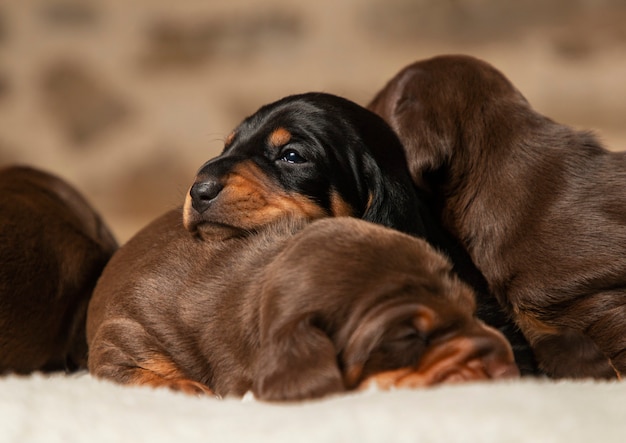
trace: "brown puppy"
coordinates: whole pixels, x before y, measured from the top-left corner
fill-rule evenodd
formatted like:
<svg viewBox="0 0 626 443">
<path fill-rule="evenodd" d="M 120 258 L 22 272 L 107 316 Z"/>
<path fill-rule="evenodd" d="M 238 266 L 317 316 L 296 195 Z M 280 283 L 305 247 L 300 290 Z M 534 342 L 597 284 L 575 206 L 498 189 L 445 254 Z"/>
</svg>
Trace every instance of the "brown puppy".
<svg viewBox="0 0 626 443">
<path fill-rule="evenodd" d="M 387 120 L 399 135 L 404 145 L 411 173 L 417 185 L 432 192 L 444 225 L 460 240 L 488 281 L 490 289 L 515 320 L 529 340 L 542 368 L 553 377 L 584 377 L 613 378 L 626 372 L 626 154 L 609 152 L 589 133 L 572 130 L 535 112 L 524 98 L 502 74 L 487 63 L 465 56 L 443 56 L 415 63 L 405 68 L 386 85 L 369 107 Z"/>
<path fill-rule="evenodd" d="M 510 346 L 501 334 L 475 318 L 473 292 L 452 274 L 450 263 L 422 240 L 360 220 L 344 217 L 308 222 L 284 218 L 259 231 L 233 236 L 233 229 L 215 224 L 203 226 L 203 239 L 192 236 L 184 229 L 180 211 L 171 211 L 147 227 L 120 249 L 103 273 L 89 310 L 88 330 L 90 349 L 89 367 L 92 374 L 121 383 L 168 387 L 192 393 L 201 392 L 240 396 L 250 390 L 262 400 L 292 400 L 312 398 L 353 389 L 374 380 L 386 386 L 427 386 L 440 383 L 516 376 L 517 372 Z"/>
<path fill-rule="evenodd" d="M 117 247 L 115 240 L 100 218 L 83 198 L 70 186 L 58 178 L 38 170 L 22 167 L 0 169 L 0 373 L 7 372 L 27 373 L 36 370 L 74 369 L 86 366 L 87 353 L 85 327 L 87 305 L 96 281 L 107 261 Z"/>
</svg>

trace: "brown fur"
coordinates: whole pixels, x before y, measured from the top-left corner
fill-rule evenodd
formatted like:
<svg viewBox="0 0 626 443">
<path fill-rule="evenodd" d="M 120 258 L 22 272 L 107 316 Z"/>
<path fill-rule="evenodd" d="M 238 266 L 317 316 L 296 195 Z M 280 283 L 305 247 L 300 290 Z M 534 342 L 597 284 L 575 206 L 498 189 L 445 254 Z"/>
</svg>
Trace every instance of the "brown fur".
<svg viewBox="0 0 626 443">
<path fill-rule="evenodd" d="M 475 318 L 473 292 L 452 274 L 449 262 L 422 240 L 360 220 L 342 217 L 309 222 L 284 218 L 256 232 L 234 235 L 230 228 L 212 224 L 204 226 L 202 239 L 191 235 L 183 228 L 181 211 L 172 211 L 148 226 L 117 252 L 103 273 L 90 305 L 87 330 L 90 347 L 89 367 L 92 374 L 126 384 L 164 386 L 190 393 L 211 392 L 220 396 L 240 396 L 249 390 L 262 400 L 292 400 L 312 398 L 356 388 L 380 379 L 386 385 L 427 386 L 439 383 L 515 376 L 517 372 L 510 346 L 501 334 Z M 402 376 L 389 371 L 404 368 Z"/>
<path fill-rule="evenodd" d="M 86 352 L 85 321 L 87 305 L 97 278 L 117 246 L 110 232 L 84 198 L 65 182 L 44 172 L 24 167 L 12 167 L 0 170 L 0 373 L 9 372 L 26 373 L 37 370 L 75 369 L 86 366 Z"/>
<path fill-rule="evenodd" d="M 582 377 L 613 378 L 626 373 L 626 154 L 607 151 L 590 133 L 576 131 L 540 115 L 502 74 L 486 63 L 467 56 L 444 56 L 418 62 L 405 68 L 387 84 L 369 107 L 387 120 L 403 141 L 412 177 L 418 186 L 431 192 L 443 223 L 464 246 L 489 283 L 490 290 L 515 320 L 530 342 L 543 370 L 555 377 Z"/>
</svg>

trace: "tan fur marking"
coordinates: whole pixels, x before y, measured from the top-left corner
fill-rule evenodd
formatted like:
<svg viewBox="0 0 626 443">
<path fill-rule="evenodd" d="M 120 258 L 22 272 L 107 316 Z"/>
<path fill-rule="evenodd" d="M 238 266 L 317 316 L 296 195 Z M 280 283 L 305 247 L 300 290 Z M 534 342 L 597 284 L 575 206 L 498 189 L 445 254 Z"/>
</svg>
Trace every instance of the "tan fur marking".
<svg viewBox="0 0 626 443">
<path fill-rule="evenodd" d="M 414 388 L 428 386 L 429 382 L 424 376 L 416 372 L 415 368 L 402 368 L 394 370 L 386 371 L 372 375 L 359 384 L 357 390 L 365 390 L 370 388 L 373 386 L 383 390 L 388 390 L 394 387 L 407 387 Z"/>
<path fill-rule="evenodd" d="M 185 200 L 183 206 L 183 224 L 186 230 L 190 230 L 195 217 L 195 211 L 192 206 L 192 199 L 190 194 L 191 190 L 191 186 L 186 194 Z"/>
<path fill-rule="evenodd" d="M 490 378 L 482 363 L 479 359 L 465 359 L 473 348 L 471 340 L 464 338 L 459 338 L 425 354 L 417 367 L 409 367 L 386 371 L 368 377 L 359 385 L 359 389 L 366 389 L 374 384 L 380 389 L 389 389 L 393 387 L 414 388 L 424 387 L 444 383 L 449 384 L 472 380 L 481 380 Z"/>
<path fill-rule="evenodd" d="M 199 382 L 191 380 L 184 376 L 174 363 L 163 357 L 157 357 L 150 360 L 143 361 L 135 373 L 131 383 L 141 385 L 146 385 L 154 387 L 164 387 L 189 394 L 203 394 L 214 395 L 209 387 Z"/>
<path fill-rule="evenodd" d="M 331 211 L 334 216 L 354 216 L 355 212 L 351 205 L 350 205 L 340 196 L 338 192 L 334 191 L 331 194 Z"/>
<path fill-rule="evenodd" d="M 542 337 L 546 335 L 559 335 L 560 332 L 558 328 L 549 325 L 542 322 L 534 316 L 526 313 L 522 311 L 518 311 L 516 317 L 518 325 L 527 338 L 531 343 L 535 343 Z"/>
<path fill-rule="evenodd" d="M 435 311 L 425 307 L 420 307 L 417 311 L 413 319 L 413 324 L 417 330 L 423 333 L 430 333 L 436 328 L 437 324 L 438 317 Z"/>
<path fill-rule="evenodd" d="M 233 141 L 237 132 L 233 131 L 227 136 L 224 142 L 224 146 L 226 146 L 230 145 Z"/>
<path fill-rule="evenodd" d="M 223 204 L 221 217 L 233 218 L 232 224 L 244 228 L 254 228 L 287 216 L 310 219 L 314 219 L 329 216 L 325 210 L 309 199 L 301 195 L 288 193 L 278 185 L 274 183 L 257 167 L 251 162 L 239 164 L 227 180 L 222 194 Z"/>
<path fill-rule="evenodd" d="M 286 129 L 282 127 L 279 127 L 272 132 L 269 137 L 269 143 L 275 147 L 279 147 L 283 146 L 289 142 L 292 138 L 292 134 Z"/>
<path fill-rule="evenodd" d="M 370 192 L 368 197 L 368 201 L 366 206 L 366 210 L 367 212 L 370 208 L 373 202 L 373 193 Z"/>
<path fill-rule="evenodd" d="M 196 224 L 205 221 L 224 224 L 243 229 L 254 229 L 282 218 L 289 217 L 310 220 L 331 216 L 328 211 L 318 205 L 310 199 L 302 195 L 285 191 L 281 186 L 274 182 L 260 169 L 252 161 L 246 161 L 235 166 L 224 182 L 224 187 L 218 200 L 212 205 L 210 210 L 198 215 L 192 207 L 188 192 L 183 211 L 183 224 L 189 230 Z M 347 211 L 346 206 L 337 206 L 342 211 Z"/>
</svg>

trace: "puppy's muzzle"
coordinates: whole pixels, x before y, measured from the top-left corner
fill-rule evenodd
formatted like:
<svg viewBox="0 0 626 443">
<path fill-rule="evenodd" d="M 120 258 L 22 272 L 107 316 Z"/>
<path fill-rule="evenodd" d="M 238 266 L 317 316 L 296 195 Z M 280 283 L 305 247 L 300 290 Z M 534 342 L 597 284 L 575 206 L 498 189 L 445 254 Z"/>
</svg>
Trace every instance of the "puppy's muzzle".
<svg viewBox="0 0 626 443">
<path fill-rule="evenodd" d="M 211 205 L 211 204 L 217 197 L 223 188 L 222 184 L 215 180 L 208 180 L 194 183 L 189 192 L 192 208 L 200 214 L 207 210 Z"/>
<path fill-rule="evenodd" d="M 515 363 L 511 347 L 499 331 L 485 325 L 481 322 L 477 322 L 473 325 L 452 336 L 432 345 L 423 357 L 418 369 L 429 380 L 428 384 L 445 383 L 462 381 L 509 378 L 519 377 L 519 371 Z"/>
</svg>

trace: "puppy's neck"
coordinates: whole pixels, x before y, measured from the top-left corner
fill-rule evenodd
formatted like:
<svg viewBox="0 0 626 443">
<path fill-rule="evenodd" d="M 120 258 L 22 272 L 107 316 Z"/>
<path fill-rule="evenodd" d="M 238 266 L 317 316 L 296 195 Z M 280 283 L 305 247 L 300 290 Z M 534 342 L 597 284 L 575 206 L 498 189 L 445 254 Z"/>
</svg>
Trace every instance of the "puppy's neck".
<svg viewBox="0 0 626 443">
<path fill-rule="evenodd" d="M 465 134 L 458 139 L 460 144 L 456 146 L 447 164 L 432 177 L 439 183 L 433 183 L 433 188 L 441 190 L 436 197 L 442 203 L 441 216 L 448 229 L 461 240 L 479 267 L 483 258 L 487 263 L 501 262 L 500 255 L 508 242 L 529 227 L 520 225 L 536 222 L 538 218 L 532 215 L 545 205 L 549 205 L 552 197 L 558 195 L 563 185 L 562 171 L 563 155 L 560 149 L 550 147 L 540 126 L 532 123 L 532 115 L 507 124 L 483 126 L 481 133 Z M 549 126 L 571 131 L 552 122 L 548 122 Z M 524 127 L 525 131 L 519 131 L 519 127 Z"/>
</svg>

